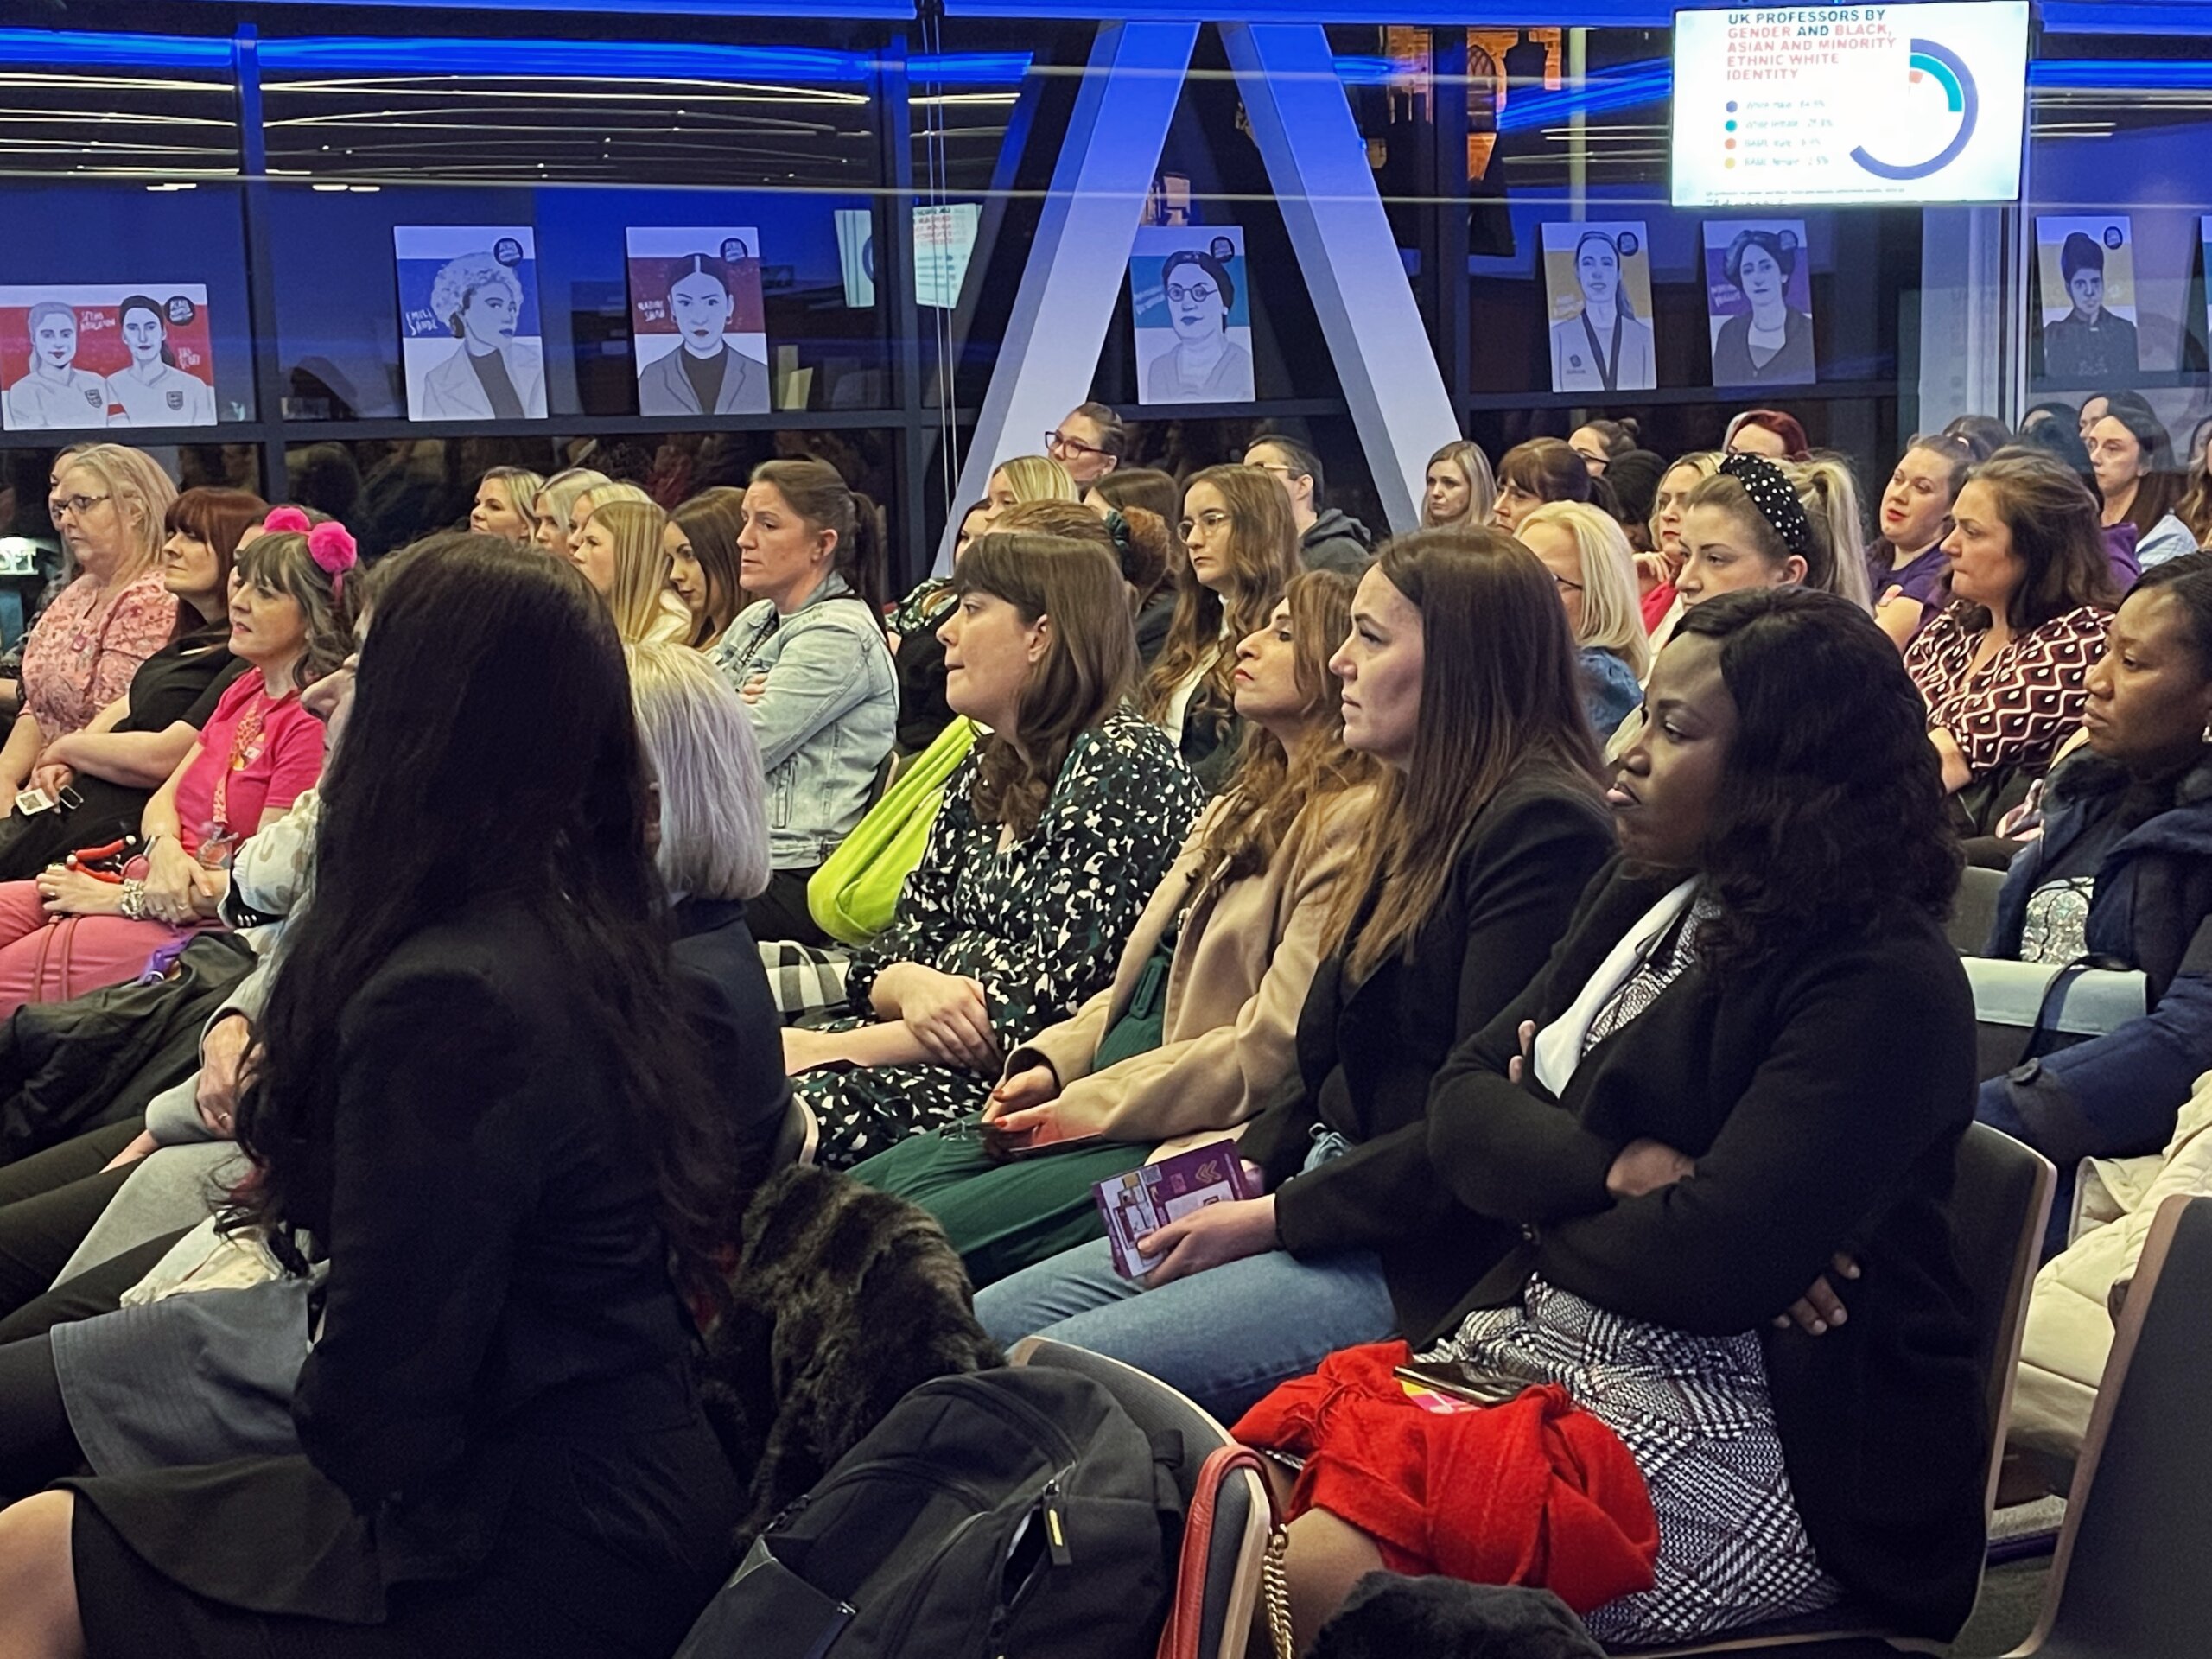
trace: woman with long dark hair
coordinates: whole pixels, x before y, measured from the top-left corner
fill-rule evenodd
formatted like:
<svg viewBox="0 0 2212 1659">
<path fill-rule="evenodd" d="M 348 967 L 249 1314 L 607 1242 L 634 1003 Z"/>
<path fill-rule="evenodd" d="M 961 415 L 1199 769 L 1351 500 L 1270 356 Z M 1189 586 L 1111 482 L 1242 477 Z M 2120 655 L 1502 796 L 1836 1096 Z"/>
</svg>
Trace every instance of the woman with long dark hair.
<svg viewBox="0 0 2212 1659">
<path fill-rule="evenodd" d="M 472 546 L 411 569 L 384 599 L 361 660 L 346 734 L 325 787 L 315 903 L 294 925 L 266 1018 L 264 1056 L 243 1100 L 239 1140 L 264 1172 L 246 1205 L 293 1257 L 327 1251 L 331 1263 L 321 1337 L 300 1375 L 294 1413 L 304 1455 L 77 1482 L 0 1515 L 0 1650 L 20 1654 L 667 1654 L 724 1571 L 735 1483 L 693 1395 L 686 1361 L 693 1334 L 677 1285 L 709 1294 L 740 1192 L 726 1131 L 680 1021 L 647 834 L 650 789 L 613 626 L 579 573 L 537 556 Z"/>
</svg>

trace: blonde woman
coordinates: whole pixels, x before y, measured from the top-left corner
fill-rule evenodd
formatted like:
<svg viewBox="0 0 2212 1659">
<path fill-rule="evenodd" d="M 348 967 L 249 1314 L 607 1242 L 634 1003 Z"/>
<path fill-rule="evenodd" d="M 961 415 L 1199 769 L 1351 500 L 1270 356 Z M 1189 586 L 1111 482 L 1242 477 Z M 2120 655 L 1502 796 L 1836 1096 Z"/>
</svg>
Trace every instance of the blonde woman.
<svg viewBox="0 0 2212 1659">
<path fill-rule="evenodd" d="M 1616 519 L 1588 504 L 1557 502 L 1536 509 L 1522 518 L 1518 537 L 1550 571 L 1578 649 L 1583 701 L 1595 734 L 1604 743 L 1642 702 L 1641 683 L 1649 671 L 1649 647 L 1640 615 L 1633 551 Z"/>
<path fill-rule="evenodd" d="M 1431 457 L 1427 467 L 1421 522 L 1423 528 L 1487 524 L 1494 512 L 1497 487 L 1491 467 L 1483 450 L 1471 442 L 1463 440 L 1441 446 Z"/>
<path fill-rule="evenodd" d="M 987 490 L 987 523 L 995 522 L 999 515 L 1010 507 L 1027 501 L 1049 499 L 1080 502 L 1083 493 L 1062 463 L 1046 456 L 1022 455 L 1003 461 L 992 474 Z"/>
<path fill-rule="evenodd" d="M 536 529 L 531 505 L 545 487 L 545 480 L 538 473 L 518 466 L 497 466 L 482 474 L 467 521 L 472 532 L 492 535 L 518 544 L 530 544 Z"/>
<path fill-rule="evenodd" d="M 1681 533 L 1684 512 L 1689 493 L 1703 480 L 1717 474 L 1721 457 L 1717 450 L 1689 453 L 1674 461 L 1662 475 L 1655 496 L 1649 532 L 1650 552 L 1638 555 L 1637 563 L 1643 596 L 1641 608 L 1653 656 L 1663 646 L 1681 613 L 1675 582 L 1685 559 Z"/>
<path fill-rule="evenodd" d="M 611 608 L 619 636 L 627 644 L 662 641 L 683 643 L 694 626 L 690 613 L 668 588 L 669 560 L 663 540 L 667 515 L 650 501 L 620 499 L 608 501 L 580 520 L 572 560 Z"/>
<path fill-rule="evenodd" d="M 612 483 L 604 474 L 590 468 L 569 468 L 547 479 L 530 505 L 533 526 L 530 542 L 539 549 L 556 557 L 568 558 L 573 551 L 570 539 L 577 499 L 590 489 Z"/>
<path fill-rule="evenodd" d="M 167 513 L 178 492 L 150 455 L 123 445 L 100 444 L 86 447 L 58 468 L 48 507 L 77 575 L 41 615 L 24 645 L 21 672 L 22 708 L 0 752 L 0 779 L 10 798 L 22 788 L 44 747 L 57 738 L 82 729 L 111 703 L 125 696 L 140 664 L 170 639 L 176 622 L 177 601 L 166 589 L 159 566 Z"/>
</svg>

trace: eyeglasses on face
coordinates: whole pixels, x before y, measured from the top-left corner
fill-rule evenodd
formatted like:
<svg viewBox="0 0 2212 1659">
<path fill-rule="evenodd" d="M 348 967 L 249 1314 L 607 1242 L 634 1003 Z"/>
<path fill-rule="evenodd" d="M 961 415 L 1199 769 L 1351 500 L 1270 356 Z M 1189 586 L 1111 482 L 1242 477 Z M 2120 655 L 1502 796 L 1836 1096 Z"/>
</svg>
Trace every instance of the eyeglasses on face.
<svg viewBox="0 0 2212 1659">
<path fill-rule="evenodd" d="M 1217 510 L 1210 510 L 1180 521 L 1179 530 L 1182 540 L 1187 544 L 1195 529 L 1203 528 L 1211 535 L 1220 531 L 1230 523 L 1229 513 Z"/>
<path fill-rule="evenodd" d="M 73 516 L 81 520 L 97 505 L 112 499 L 111 493 L 94 496 L 79 493 L 64 498 L 50 498 L 48 504 L 50 520 L 58 526 L 66 517 Z"/>
<path fill-rule="evenodd" d="M 1203 304 L 1211 302 L 1217 297 L 1218 290 L 1206 283 L 1187 286 L 1177 283 L 1169 283 L 1165 289 L 1170 302 Z"/>
<path fill-rule="evenodd" d="M 1102 448 L 1068 435 L 1057 429 L 1045 434 L 1045 442 L 1048 453 L 1064 452 L 1076 455 L 1102 454 L 1106 453 Z"/>
<path fill-rule="evenodd" d="M 1584 584 L 1570 582 L 1554 573 L 1553 578 L 1558 588 L 1563 592 L 1573 592 L 1578 593 L 1585 591 Z"/>
</svg>

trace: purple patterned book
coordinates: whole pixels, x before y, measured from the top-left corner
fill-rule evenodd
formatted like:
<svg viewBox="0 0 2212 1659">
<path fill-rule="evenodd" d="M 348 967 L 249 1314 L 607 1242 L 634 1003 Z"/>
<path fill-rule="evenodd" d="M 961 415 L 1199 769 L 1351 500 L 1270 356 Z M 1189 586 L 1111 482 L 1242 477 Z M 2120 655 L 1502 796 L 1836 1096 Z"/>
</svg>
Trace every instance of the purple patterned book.
<svg viewBox="0 0 2212 1659">
<path fill-rule="evenodd" d="M 1249 1198 L 1252 1194 L 1233 1140 L 1226 1138 L 1199 1146 L 1094 1185 L 1094 1197 L 1103 1217 L 1117 1271 L 1126 1277 L 1141 1277 L 1157 1266 L 1160 1258 L 1144 1255 L 1136 1243 L 1171 1220 L 1211 1204 Z"/>
</svg>

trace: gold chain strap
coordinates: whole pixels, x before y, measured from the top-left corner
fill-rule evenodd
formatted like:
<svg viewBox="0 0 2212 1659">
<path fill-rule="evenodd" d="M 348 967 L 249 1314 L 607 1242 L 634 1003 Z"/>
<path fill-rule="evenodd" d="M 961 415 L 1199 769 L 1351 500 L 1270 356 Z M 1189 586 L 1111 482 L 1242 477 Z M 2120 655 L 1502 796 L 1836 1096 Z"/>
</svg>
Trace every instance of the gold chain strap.
<svg viewBox="0 0 2212 1659">
<path fill-rule="evenodd" d="M 1278 1523 L 1271 1529 L 1262 1566 L 1262 1589 L 1268 1623 L 1275 1659 L 1294 1659 L 1295 1643 L 1291 1616 L 1286 1560 L 1288 1543 L 1287 1529 Z"/>
</svg>

